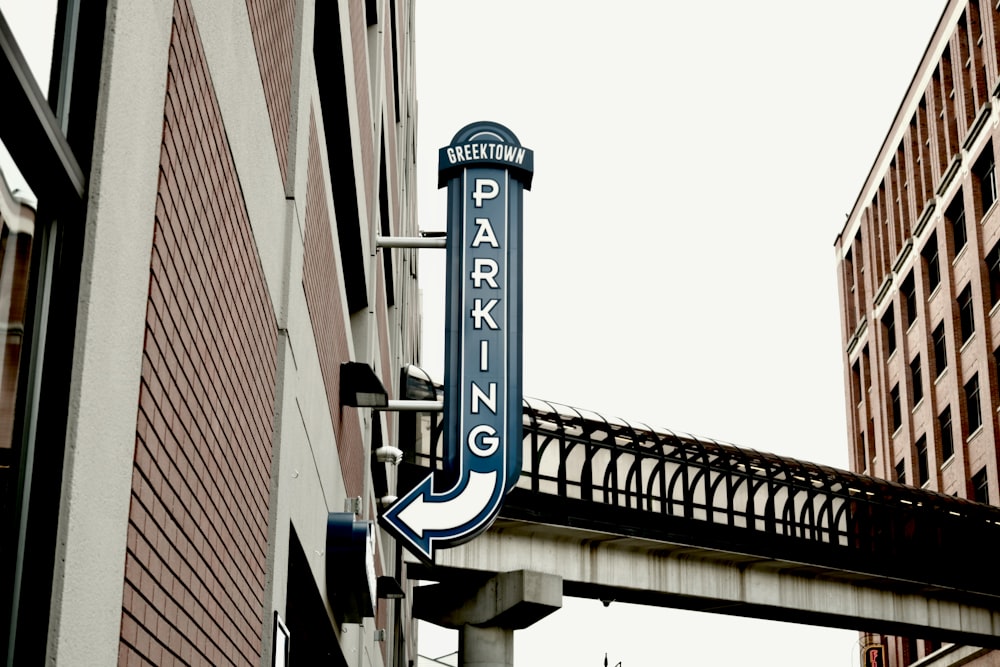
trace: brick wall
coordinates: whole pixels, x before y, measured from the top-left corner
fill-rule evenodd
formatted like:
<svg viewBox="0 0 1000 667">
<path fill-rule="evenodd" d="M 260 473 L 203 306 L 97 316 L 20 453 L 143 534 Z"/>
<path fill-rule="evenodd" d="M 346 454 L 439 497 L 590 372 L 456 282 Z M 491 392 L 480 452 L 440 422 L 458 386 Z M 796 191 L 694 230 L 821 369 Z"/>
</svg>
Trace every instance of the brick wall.
<svg viewBox="0 0 1000 667">
<path fill-rule="evenodd" d="M 123 664 L 260 664 L 276 363 L 276 324 L 195 21 L 187 0 L 175 3 L 167 82 L 163 138 L 153 246 L 128 536 L 119 663 Z"/>
<path fill-rule="evenodd" d="M 350 360 L 348 340 L 345 325 L 346 312 L 338 285 L 340 273 L 339 262 L 334 250 L 330 216 L 327 204 L 318 134 L 314 116 L 310 115 L 310 124 L 303 269 L 303 287 L 319 358 L 319 362 L 337 443 L 337 447 L 348 496 L 360 496 L 363 491 L 364 461 L 360 426 L 352 407 L 347 413 L 341 410 L 339 398 L 339 378 L 340 364 Z"/>
<path fill-rule="evenodd" d="M 283 180 L 287 180 L 287 170 L 291 91 L 292 60 L 294 36 L 295 4 L 294 0 L 246 0 L 253 38 L 266 99 L 277 156 Z"/>
</svg>

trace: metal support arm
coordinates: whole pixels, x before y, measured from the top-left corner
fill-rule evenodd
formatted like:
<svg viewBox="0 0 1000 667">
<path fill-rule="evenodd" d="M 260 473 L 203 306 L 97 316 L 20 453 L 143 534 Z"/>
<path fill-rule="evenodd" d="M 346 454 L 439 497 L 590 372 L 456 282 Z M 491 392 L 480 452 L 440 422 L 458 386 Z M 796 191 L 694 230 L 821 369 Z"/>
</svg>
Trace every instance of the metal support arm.
<svg viewBox="0 0 1000 667">
<path fill-rule="evenodd" d="M 442 236 L 399 237 L 389 237 L 378 235 L 376 238 L 376 243 L 378 247 L 391 248 L 440 248 L 442 249 L 446 247 L 446 237 Z"/>
<path fill-rule="evenodd" d="M 439 412 L 443 411 L 443 402 L 430 400 L 389 400 L 386 406 L 377 406 L 373 409 L 383 411 L 408 412 Z"/>
</svg>

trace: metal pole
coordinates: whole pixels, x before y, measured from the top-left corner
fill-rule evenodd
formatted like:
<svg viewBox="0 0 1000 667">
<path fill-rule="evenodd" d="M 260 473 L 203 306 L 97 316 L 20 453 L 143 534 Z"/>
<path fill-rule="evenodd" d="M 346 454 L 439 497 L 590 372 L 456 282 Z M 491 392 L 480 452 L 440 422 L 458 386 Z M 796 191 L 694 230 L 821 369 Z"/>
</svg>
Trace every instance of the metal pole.
<svg viewBox="0 0 1000 667">
<path fill-rule="evenodd" d="M 439 412 L 443 411 L 443 401 L 421 400 L 388 400 L 387 405 L 374 407 L 374 410 L 385 411 L 408 412 Z"/>
<path fill-rule="evenodd" d="M 446 237 L 441 236 L 427 237 L 387 237 L 379 235 L 375 238 L 377 247 L 394 248 L 440 248 L 442 249 L 446 247 Z"/>
</svg>

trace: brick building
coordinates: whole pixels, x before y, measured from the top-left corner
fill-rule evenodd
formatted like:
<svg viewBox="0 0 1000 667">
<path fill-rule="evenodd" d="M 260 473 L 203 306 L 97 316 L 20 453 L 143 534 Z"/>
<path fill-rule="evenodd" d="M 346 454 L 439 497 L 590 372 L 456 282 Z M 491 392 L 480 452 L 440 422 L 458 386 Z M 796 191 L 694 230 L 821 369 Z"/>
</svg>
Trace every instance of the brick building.
<svg viewBox="0 0 1000 667">
<path fill-rule="evenodd" d="M 412 4 L 411 0 L 156 0 L 149 2 L 58 0 L 26 21 L 15 20 L 16 2 L 0 10 L 0 86 L 4 110 L 0 138 L 10 158 L 0 163 L 0 306 L 7 333 L 0 385 L 0 632 L 4 664 L 149 664 L 282 665 L 286 632 L 291 664 L 406 665 L 416 655 L 406 603 L 383 596 L 382 584 L 406 587 L 397 546 L 376 528 L 367 562 L 355 567 L 328 554 L 327 529 L 329 513 L 344 513 L 364 527 L 394 483 L 395 468 L 373 452 L 396 441 L 396 416 L 347 406 L 342 364 L 370 369 L 393 398 L 402 366 L 419 360 L 419 308 L 415 250 L 376 250 L 376 234 L 416 236 Z M 372 611 L 349 611 L 333 590 L 365 581 L 370 574 L 380 590 Z M 32 61 L 25 56 L 41 43 L 51 60 Z"/>
<path fill-rule="evenodd" d="M 1000 216 L 997 212 L 996 156 L 1000 143 L 998 52 L 1000 48 L 1000 10 L 994 1 L 949 0 L 863 187 L 836 242 L 840 291 L 851 467 L 855 471 L 981 502 L 1000 503 L 1000 391 Z M 869 636 L 862 641 L 885 645 L 888 665 L 1000 665 L 999 656 L 966 647 L 943 646 L 925 639 Z"/>
</svg>

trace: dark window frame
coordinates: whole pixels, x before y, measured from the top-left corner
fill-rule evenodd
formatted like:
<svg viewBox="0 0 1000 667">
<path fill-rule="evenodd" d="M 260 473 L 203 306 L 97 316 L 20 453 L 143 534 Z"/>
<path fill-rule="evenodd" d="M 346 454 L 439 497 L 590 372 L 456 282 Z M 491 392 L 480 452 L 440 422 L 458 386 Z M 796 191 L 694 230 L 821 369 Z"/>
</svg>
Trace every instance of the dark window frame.
<svg viewBox="0 0 1000 667">
<path fill-rule="evenodd" d="M 978 379 L 978 374 L 973 374 L 971 378 L 964 386 L 964 392 L 966 404 L 967 438 L 974 434 L 982 427 L 983 423 L 980 395 L 980 387 Z"/>
<path fill-rule="evenodd" d="M 984 259 L 987 269 L 990 299 L 990 310 L 1000 301 L 1000 241 L 993 246 Z"/>
<path fill-rule="evenodd" d="M 975 175 L 982 217 L 993 207 L 997 199 L 997 187 L 995 169 L 995 159 L 992 142 L 989 142 L 973 166 L 972 170 L 974 177 Z"/>
<path fill-rule="evenodd" d="M 894 309 L 891 303 L 886 312 L 883 316 L 881 320 L 885 333 L 885 337 L 887 348 L 887 356 L 891 356 L 895 352 L 897 345 Z"/>
<path fill-rule="evenodd" d="M 954 438 L 952 418 L 950 404 L 938 415 L 938 422 L 940 433 L 941 451 L 942 463 L 946 462 L 954 456 Z"/>
<path fill-rule="evenodd" d="M 909 363 L 910 372 L 912 403 L 915 406 L 922 401 L 923 396 L 922 365 L 920 355 L 918 355 Z"/>
<path fill-rule="evenodd" d="M 932 293 L 939 285 L 941 280 L 941 276 L 939 254 L 936 232 L 933 232 L 930 237 L 921 254 L 924 261 L 925 270 L 927 278 L 927 289 L 928 293 Z"/>
<path fill-rule="evenodd" d="M 41 91 L 0 11 L 0 89 L 4 90 L 4 122 L 0 124 L 0 138 L 38 200 L 24 336 L 14 421 L 17 463 L 22 481 L 16 491 L 11 519 L 24 527 L 12 539 L 0 538 L 8 548 L 0 548 L 0 653 L 19 664 L 42 664 L 47 647 L 68 412 L 87 199 L 86 190 L 94 142 L 107 10 L 107 1 L 58 0 L 48 96 Z"/>
<path fill-rule="evenodd" d="M 972 286 L 970 282 L 961 291 L 957 299 L 959 314 L 961 341 L 963 345 L 969 341 L 975 332 L 975 317 L 972 290 Z"/>
<path fill-rule="evenodd" d="M 989 488 L 987 471 L 985 465 L 975 473 L 970 480 L 972 493 L 972 500 L 983 503 L 989 503 Z"/>
<path fill-rule="evenodd" d="M 964 196 L 961 189 L 952 202 L 945 211 L 945 218 L 949 224 L 951 231 L 952 241 L 954 252 L 956 256 L 963 250 L 968 241 L 968 233 L 965 218 Z"/>
<path fill-rule="evenodd" d="M 947 338 L 943 320 L 934 329 L 931 334 L 932 344 L 932 351 L 934 359 L 934 363 L 935 379 L 941 376 L 948 368 L 947 351 Z"/>
<path fill-rule="evenodd" d="M 890 390 L 890 409 L 891 413 L 890 417 L 892 426 L 892 433 L 895 433 L 902 425 L 902 410 L 900 393 L 898 384 L 895 384 Z"/>
<path fill-rule="evenodd" d="M 901 282 L 900 291 L 907 331 L 915 323 L 918 317 L 915 284 L 913 273 L 912 272 Z"/>
<path fill-rule="evenodd" d="M 930 469 L 929 462 L 928 445 L 926 436 L 922 435 L 917 441 L 916 445 L 917 459 L 917 479 L 918 485 L 922 487 L 930 481 Z"/>
</svg>

